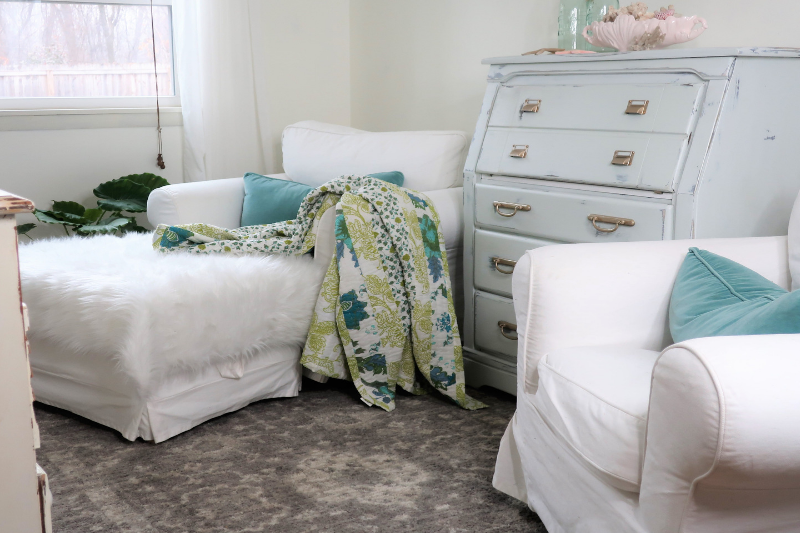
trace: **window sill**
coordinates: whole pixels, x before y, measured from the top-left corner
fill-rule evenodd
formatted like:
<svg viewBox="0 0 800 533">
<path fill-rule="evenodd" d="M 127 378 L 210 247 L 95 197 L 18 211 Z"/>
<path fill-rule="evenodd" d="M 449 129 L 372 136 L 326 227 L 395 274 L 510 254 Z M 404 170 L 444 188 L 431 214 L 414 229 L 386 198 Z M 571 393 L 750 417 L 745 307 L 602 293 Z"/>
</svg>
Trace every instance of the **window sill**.
<svg viewBox="0 0 800 533">
<path fill-rule="evenodd" d="M 0 110 L 0 131 L 49 130 L 148 127 L 156 128 L 156 107 L 149 108 L 100 108 L 78 109 L 28 109 Z M 182 116 L 180 107 L 161 107 L 161 127 L 182 126 Z"/>
</svg>

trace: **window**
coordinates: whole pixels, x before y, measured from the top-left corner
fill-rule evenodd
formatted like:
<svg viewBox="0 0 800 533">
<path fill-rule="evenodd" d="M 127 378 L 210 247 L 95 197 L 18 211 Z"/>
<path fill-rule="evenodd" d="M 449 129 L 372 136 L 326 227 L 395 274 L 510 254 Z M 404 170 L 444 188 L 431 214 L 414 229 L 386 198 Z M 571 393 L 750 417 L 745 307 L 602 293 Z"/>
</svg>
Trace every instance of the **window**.
<svg viewBox="0 0 800 533">
<path fill-rule="evenodd" d="M 102 2 L 88 2 L 83 0 L 39 1 L 0 0 L 0 108 L 85 107 L 141 107 L 155 105 L 152 96 L 156 95 L 150 3 L 146 0 L 114 0 Z M 173 56 L 171 10 L 170 1 L 153 1 L 153 24 L 158 72 L 158 93 L 165 98 L 164 105 L 177 105 Z"/>
</svg>

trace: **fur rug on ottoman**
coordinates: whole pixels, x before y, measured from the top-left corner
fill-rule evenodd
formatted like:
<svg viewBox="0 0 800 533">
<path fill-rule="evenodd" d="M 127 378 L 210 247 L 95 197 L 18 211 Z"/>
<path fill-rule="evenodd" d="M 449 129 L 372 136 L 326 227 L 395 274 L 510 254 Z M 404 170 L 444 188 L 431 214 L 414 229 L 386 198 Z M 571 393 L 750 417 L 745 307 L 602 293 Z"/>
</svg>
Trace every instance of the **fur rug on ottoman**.
<svg viewBox="0 0 800 533">
<path fill-rule="evenodd" d="M 304 344 L 325 268 L 310 257 L 268 256 L 239 257 L 162 254 L 151 249 L 151 235 L 132 234 L 122 237 L 67 238 L 38 241 L 19 247 L 23 297 L 29 309 L 31 353 L 36 399 L 71 411 L 121 431 L 126 438 L 144 437 L 160 441 L 207 419 L 267 397 L 296 395 L 300 384 L 299 354 Z"/>
</svg>

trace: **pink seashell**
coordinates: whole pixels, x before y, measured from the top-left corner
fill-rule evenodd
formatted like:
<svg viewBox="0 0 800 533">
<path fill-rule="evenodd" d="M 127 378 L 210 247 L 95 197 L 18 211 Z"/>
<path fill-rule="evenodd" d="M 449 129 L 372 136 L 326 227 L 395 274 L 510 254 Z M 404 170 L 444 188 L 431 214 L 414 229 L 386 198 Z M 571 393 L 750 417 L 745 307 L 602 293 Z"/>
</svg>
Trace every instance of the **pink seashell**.
<svg viewBox="0 0 800 533">
<path fill-rule="evenodd" d="M 628 51 L 630 45 L 642 37 L 644 33 L 652 33 L 658 27 L 665 36 L 664 40 L 657 48 L 663 48 L 671 45 L 689 41 L 700 35 L 708 26 L 705 19 L 696 16 L 686 17 L 679 17 L 669 16 L 665 21 L 658 18 L 638 21 L 631 15 L 621 15 L 613 22 L 594 22 L 583 29 L 583 35 L 591 45 L 606 48 L 614 48 L 622 52 Z M 587 34 L 591 31 L 592 35 Z"/>
</svg>

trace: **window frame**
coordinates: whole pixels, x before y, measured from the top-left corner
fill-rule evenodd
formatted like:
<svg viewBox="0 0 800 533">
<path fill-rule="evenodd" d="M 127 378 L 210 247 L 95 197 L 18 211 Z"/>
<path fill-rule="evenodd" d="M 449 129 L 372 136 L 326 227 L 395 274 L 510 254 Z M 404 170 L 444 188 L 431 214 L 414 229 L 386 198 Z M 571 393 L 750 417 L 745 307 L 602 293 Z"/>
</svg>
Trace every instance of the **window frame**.
<svg viewBox="0 0 800 533">
<path fill-rule="evenodd" d="M 154 111 L 156 107 L 156 96 L 121 96 L 119 97 L 0 97 L 0 116 L 41 115 L 74 115 L 76 111 L 85 110 L 89 114 L 116 114 L 122 111 L 126 113 L 139 111 L 144 112 Z M 170 6 L 170 24 L 171 28 L 174 90 L 175 94 L 167 96 L 159 95 L 158 100 L 161 108 L 180 109 L 180 91 L 174 39 L 174 22 L 172 18 L 172 0 L 153 0 L 153 6 Z M 149 0 L 1 0 L 5 2 L 21 2 L 65 4 L 73 3 L 94 4 L 98 5 L 107 4 L 150 6 Z"/>
</svg>

